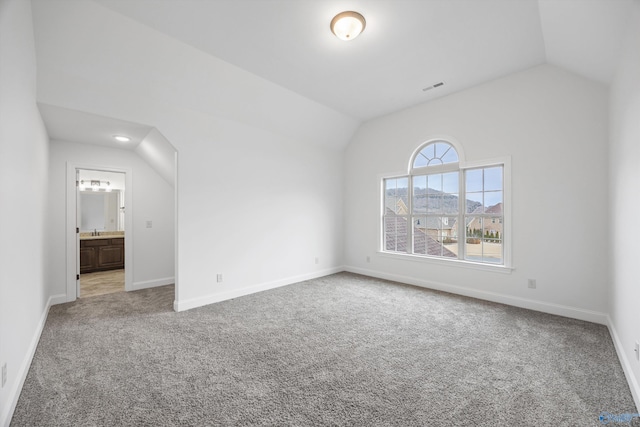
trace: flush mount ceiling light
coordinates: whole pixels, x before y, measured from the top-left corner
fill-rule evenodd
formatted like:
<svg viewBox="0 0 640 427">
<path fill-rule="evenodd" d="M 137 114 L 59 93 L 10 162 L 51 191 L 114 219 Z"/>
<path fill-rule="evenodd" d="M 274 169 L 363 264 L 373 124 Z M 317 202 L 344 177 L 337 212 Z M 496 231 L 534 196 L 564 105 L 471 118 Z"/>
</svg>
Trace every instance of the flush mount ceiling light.
<svg viewBox="0 0 640 427">
<path fill-rule="evenodd" d="M 114 135 L 113 138 L 119 142 L 127 142 L 131 141 L 131 138 L 127 137 L 128 136 L 118 135 Z"/>
<path fill-rule="evenodd" d="M 355 38 L 365 29 L 366 23 L 365 18 L 360 13 L 352 11 L 346 11 L 340 13 L 333 18 L 330 25 L 332 31 L 339 39 L 347 41 Z"/>
</svg>

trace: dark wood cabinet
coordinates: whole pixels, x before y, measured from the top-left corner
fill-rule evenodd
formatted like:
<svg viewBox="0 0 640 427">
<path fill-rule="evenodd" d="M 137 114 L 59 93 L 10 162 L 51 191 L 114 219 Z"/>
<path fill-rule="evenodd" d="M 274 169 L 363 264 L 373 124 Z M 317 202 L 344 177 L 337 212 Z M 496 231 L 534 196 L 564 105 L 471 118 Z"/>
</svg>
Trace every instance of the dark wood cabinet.
<svg viewBox="0 0 640 427">
<path fill-rule="evenodd" d="M 125 267 L 124 262 L 125 257 L 124 238 L 101 238 L 95 239 L 80 240 L 80 273 L 86 273 L 98 271 L 103 271 L 117 269 L 121 269 Z"/>
<path fill-rule="evenodd" d="M 96 252 L 94 247 L 83 247 L 84 241 L 80 241 L 80 272 L 83 273 L 89 272 L 94 270 L 97 264 L 96 259 L 96 255 L 95 257 Z"/>
</svg>

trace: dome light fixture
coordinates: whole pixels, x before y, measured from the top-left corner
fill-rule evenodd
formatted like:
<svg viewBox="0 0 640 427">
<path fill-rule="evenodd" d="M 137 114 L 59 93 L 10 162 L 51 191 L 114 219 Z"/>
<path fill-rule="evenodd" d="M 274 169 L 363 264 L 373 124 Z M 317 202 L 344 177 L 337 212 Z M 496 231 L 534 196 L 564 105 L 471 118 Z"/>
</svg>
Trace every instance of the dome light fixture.
<svg viewBox="0 0 640 427">
<path fill-rule="evenodd" d="M 366 23 L 365 18 L 360 13 L 352 11 L 345 11 L 336 15 L 332 20 L 330 26 L 331 30 L 339 39 L 347 41 L 354 39 L 365 29 Z"/>
<path fill-rule="evenodd" d="M 113 135 L 113 138 L 119 142 L 121 142 L 123 143 L 131 141 L 131 138 L 126 136 L 120 135 Z"/>
</svg>

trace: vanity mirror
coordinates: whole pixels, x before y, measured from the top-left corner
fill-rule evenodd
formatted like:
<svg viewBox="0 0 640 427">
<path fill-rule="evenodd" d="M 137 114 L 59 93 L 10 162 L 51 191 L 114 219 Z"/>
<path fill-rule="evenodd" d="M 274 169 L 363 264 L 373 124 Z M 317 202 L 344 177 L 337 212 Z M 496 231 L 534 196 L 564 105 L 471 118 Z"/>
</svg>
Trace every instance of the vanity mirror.
<svg viewBox="0 0 640 427">
<path fill-rule="evenodd" d="M 80 224 L 80 232 L 93 232 L 94 230 L 99 232 L 110 231 L 124 231 L 124 193 L 118 189 L 108 192 L 80 191 L 80 200 L 79 198 L 81 219 Z"/>
</svg>

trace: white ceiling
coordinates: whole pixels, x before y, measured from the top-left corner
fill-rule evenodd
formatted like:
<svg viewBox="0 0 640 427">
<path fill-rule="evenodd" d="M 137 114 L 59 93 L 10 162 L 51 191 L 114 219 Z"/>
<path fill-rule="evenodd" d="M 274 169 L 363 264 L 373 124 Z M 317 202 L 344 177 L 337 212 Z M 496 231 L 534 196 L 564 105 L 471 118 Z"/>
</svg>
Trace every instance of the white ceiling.
<svg viewBox="0 0 640 427">
<path fill-rule="evenodd" d="M 152 127 L 148 126 L 82 112 L 45 104 L 39 102 L 38 106 L 50 139 L 107 146 L 115 148 L 134 150 L 150 132 Z M 113 137 L 115 135 L 122 135 L 130 137 L 131 141 L 124 143 L 116 141 Z"/>
<path fill-rule="evenodd" d="M 366 120 L 420 103 L 543 63 L 550 62 L 604 83 L 611 79 L 631 0 L 284 0 L 94 0 L 100 4 L 235 65 L 359 120 Z M 351 42 L 340 41 L 330 32 L 329 23 L 333 16 L 344 10 L 357 10 L 365 16 L 368 25 L 362 35 Z M 442 81 L 446 85 L 424 93 L 423 88 Z"/>
<path fill-rule="evenodd" d="M 607 84 L 611 82 L 615 70 L 618 63 L 622 41 L 623 41 L 632 4 L 631 0 L 539 0 L 539 4 L 543 36 L 545 41 L 546 58 L 549 63 L 565 68 L 594 80 Z"/>
<path fill-rule="evenodd" d="M 232 0 L 92 0 L 99 4 L 326 106 L 360 121 L 364 121 L 421 103 L 543 63 L 551 63 L 605 84 L 612 80 L 632 0 Z M 134 149 L 150 131 L 151 127 L 46 105 L 39 105 L 50 138 Z M 340 41 L 330 32 L 329 23 L 334 15 L 345 10 L 357 10 L 365 16 L 368 23 L 363 34 L 351 42 Z M 124 133 L 134 138 L 130 144 L 116 144 L 112 138 L 115 133 Z M 422 89 L 442 81 L 444 86 L 427 91 Z"/>
</svg>

